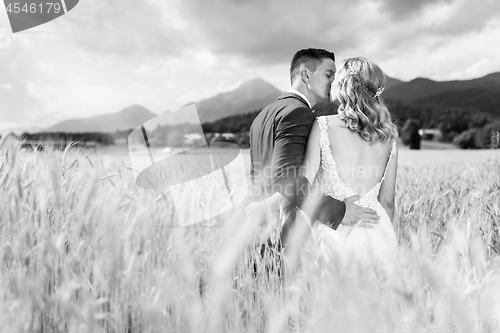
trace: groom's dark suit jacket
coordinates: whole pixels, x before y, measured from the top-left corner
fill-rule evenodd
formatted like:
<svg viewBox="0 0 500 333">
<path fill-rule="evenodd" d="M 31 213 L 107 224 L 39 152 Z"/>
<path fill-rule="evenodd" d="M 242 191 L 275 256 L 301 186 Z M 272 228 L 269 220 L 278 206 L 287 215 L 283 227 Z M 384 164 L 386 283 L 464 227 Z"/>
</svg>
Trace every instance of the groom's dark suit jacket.
<svg viewBox="0 0 500 333">
<path fill-rule="evenodd" d="M 306 197 L 313 192 L 307 179 L 299 174 L 299 168 L 301 167 L 307 142 L 315 117 L 312 111 L 301 97 L 292 93 L 284 93 L 274 102 L 264 108 L 253 121 L 250 132 L 250 144 L 252 191 L 253 200 L 261 200 L 271 196 L 274 192 L 279 192 L 289 201 L 288 210 L 291 214 L 283 226 L 284 240 L 286 244 L 286 234 L 295 221 L 295 207 L 301 208 Z M 345 215 L 345 204 L 330 197 L 323 195 L 318 191 L 314 191 L 320 200 L 318 208 L 309 214 L 311 221 L 318 220 L 336 229 Z"/>
</svg>

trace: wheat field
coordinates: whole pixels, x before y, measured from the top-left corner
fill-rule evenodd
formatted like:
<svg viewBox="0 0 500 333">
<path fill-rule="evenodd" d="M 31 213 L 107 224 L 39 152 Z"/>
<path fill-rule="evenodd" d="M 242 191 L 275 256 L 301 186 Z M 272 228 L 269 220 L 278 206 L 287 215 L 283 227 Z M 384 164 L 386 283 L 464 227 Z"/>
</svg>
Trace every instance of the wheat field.
<svg viewBox="0 0 500 333">
<path fill-rule="evenodd" d="M 76 150 L 35 152 L 20 152 L 16 141 L 3 142 L 0 151 L 0 331 L 5 332 L 497 332 L 500 318 L 500 243 L 499 234 L 500 212 L 500 151 L 401 152 L 394 224 L 399 240 L 400 264 L 396 273 L 382 280 L 377 271 L 358 272 L 356 280 L 350 274 L 355 268 L 339 263 L 320 268 L 311 259 L 310 244 L 306 244 L 302 256 L 302 267 L 293 280 L 283 283 L 274 267 L 279 255 L 268 248 L 262 255 L 260 245 L 268 236 L 275 240 L 279 213 L 269 217 L 269 227 L 264 230 L 245 217 L 243 205 L 206 223 L 180 228 L 173 221 L 173 204 L 168 190 L 154 191 L 137 187 L 126 161 Z"/>
</svg>

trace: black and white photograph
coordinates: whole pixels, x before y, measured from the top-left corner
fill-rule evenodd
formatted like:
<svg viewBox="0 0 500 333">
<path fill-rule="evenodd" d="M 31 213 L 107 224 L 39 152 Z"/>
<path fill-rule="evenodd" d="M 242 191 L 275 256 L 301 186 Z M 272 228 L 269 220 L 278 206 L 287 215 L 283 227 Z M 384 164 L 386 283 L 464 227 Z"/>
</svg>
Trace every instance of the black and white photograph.
<svg viewBox="0 0 500 333">
<path fill-rule="evenodd" d="M 5 0 L 0 13 L 0 332 L 104 332 L 122 333 L 204 332 L 281 333 L 500 332 L 500 1 L 494 0 Z"/>
</svg>

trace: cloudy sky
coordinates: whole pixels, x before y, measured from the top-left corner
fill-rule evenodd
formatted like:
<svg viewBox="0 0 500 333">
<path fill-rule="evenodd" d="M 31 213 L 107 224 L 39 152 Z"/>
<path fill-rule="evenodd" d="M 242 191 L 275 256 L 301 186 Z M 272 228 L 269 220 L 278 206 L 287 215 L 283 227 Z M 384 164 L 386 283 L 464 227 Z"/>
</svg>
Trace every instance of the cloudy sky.
<svg viewBox="0 0 500 333">
<path fill-rule="evenodd" d="M 469 79 L 500 71 L 500 56 L 498 50 L 500 39 L 500 1 L 493 0 L 201 0 L 82 0 L 73 10 L 53 21 L 23 33 L 12 34 L 5 7 L 0 8 L 0 129 L 11 127 L 49 126 L 63 119 L 88 117 L 98 114 L 116 112 L 132 104 L 139 104 L 158 114 L 234 88 L 241 83 L 260 76 L 282 90 L 287 90 L 289 61 L 296 50 L 309 47 L 325 48 L 334 51 L 338 59 L 354 56 L 364 56 L 378 63 L 387 75 L 405 80 L 423 77 L 439 80 Z"/>
</svg>

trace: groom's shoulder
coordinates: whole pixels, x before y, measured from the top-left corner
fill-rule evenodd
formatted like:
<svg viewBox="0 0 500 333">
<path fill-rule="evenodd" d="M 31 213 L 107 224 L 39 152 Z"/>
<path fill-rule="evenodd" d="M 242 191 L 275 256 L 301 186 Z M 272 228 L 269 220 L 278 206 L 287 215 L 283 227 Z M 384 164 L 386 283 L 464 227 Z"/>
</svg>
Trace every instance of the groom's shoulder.
<svg viewBox="0 0 500 333">
<path fill-rule="evenodd" d="M 281 95 L 278 98 L 276 102 L 277 103 L 282 105 L 289 106 L 292 108 L 297 108 L 297 107 L 309 109 L 306 102 L 300 97 L 297 95 L 293 93 L 289 92 L 286 92 Z"/>
<path fill-rule="evenodd" d="M 314 119 L 312 112 L 306 104 L 299 98 L 295 94 L 289 93 L 284 93 L 278 97 L 278 99 L 274 101 L 265 107 L 263 111 L 267 113 L 275 113 L 277 117 L 290 117 L 309 118 Z"/>
</svg>

